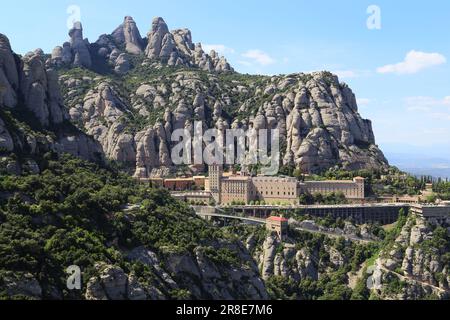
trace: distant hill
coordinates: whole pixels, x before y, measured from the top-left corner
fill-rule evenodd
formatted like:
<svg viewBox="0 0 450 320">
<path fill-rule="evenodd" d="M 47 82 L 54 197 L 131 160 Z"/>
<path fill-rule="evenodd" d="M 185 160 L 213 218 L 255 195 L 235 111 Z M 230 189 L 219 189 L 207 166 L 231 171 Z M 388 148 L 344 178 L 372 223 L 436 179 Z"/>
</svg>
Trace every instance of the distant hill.
<svg viewBox="0 0 450 320">
<path fill-rule="evenodd" d="M 429 175 L 438 178 L 450 178 L 450 156 L 443 156 L 441 157 L 429 156 L 427 151 L 422 154 L 394 153 L 387 151 L 386 154 L 391 164 L 392 165 L 396 166 L 402 170 L 410 173 L 417 176 L 425 175 Z"/>
</svg>

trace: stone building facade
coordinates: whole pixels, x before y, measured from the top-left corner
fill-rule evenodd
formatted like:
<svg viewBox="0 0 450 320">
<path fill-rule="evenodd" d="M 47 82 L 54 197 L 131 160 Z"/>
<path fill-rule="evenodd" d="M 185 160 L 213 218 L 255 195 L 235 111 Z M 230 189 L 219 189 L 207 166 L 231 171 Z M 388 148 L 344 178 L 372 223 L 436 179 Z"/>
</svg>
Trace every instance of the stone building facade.
<svg viewBox="0 0 450 320">
<path fill-rule="evenodd" d="M 252 186 L 252 180 L 250 177 L 240 176 L 230 177 L 222 179 L 221 184 L 221 203 L 225 204 L 238 203 L 243 203 L 247 204 L 251 201 L 252 197 L 251 193 L 253 189 Z"/>
<path fill-rule="evenodd" d="M 272 233 L 275 233 L 279 239 L 279 240 L 283 241 L 287 236 L 288 232 L 288 220 L 282 217 L 272 216 L 266 220 L 266 230 Z"/>
<path fill-rule="evenodd" d="M 251 199 L 254 201 L 263 201 L 269 204 L 273 203 L 290 204 L 296 204 L 299 198 L 301 190 L 298 181 L 294 178 L 272 177 L 267 177 L 259 176 L 252 178 L 251 191 Z"/>
<path fill-rule="evenodd" d="M 228 175 L 224 174 L 221 166 L 215 165 L 210 167 L 209 176 L 207 180 L 205 190 L 210 192 L 216 203 L 221 204 L 247 204 L 257 201 L 269 204 L 295 205 L 299 203 L 299 198 L 302 193 L 308 193 L 312 194 L 319 193 L 323 194 L 336 193 L 343 193 L 347 199 L 354 200 L 363 200 L 365 196 L 364 183 L 364 178 L 357 177 L 352 181 L 308 181 L 301 184 L 296 178 L 284 177 L 276 177 L 260 176 L 252 177 L 244 175 Z"/>
<path fill-rule="evenodd" d="M 286 177 L 260 176 L 252 177 L 245 174 L 224 173 L 221 165 L 213 165 L 209 167 L 209 177 L 200 176 L 189 178 L 163 179 L 149 179 L 156 185 L 160 185 L 173 192 L 189 192 L 189 199 L 194 200 L 204 201 L 205 192 L 210 195 L 216 204 L 250 204 L 253 202 L 258 202 L 270 205 L 298 205 L 300 195 L 306 193 L 317 194 L 343 193 L 348 200 L 364 200 L 365 196 L 364 183 L 364 178 L 357 177 L 356 179 L 345 181 L 334 180 L 326 181 L 307 181 L 303 183 L 299 182 L 296 178 Z"/>
<path fill-rule="evenodd" d="M 365 179 L 361 177 L 358 177 L 352 180 L 354 181 L 346 180 L 339 180 L 317 181 L 308 181 L 301 185 L 305 192 L 309 192 L 310 194 L 314 194 L 318 193 L 322 194 L 339 193 L 343 193 L 347 199 L 356 200 L 363 200 L 365 197 Z"/>
</svg>

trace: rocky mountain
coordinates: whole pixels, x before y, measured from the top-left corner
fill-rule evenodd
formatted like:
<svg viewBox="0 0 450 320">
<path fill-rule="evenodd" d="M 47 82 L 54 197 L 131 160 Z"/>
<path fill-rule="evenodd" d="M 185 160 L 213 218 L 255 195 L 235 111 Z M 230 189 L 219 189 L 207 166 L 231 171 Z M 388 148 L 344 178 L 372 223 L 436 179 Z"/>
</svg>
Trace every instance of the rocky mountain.
<svg viewBox="0 0 450 320">
<path fill-rule="evenodd" d="M 106 157 L 124 163 L 135 176 L 143 178 L 170 172 L 174 170 L 170 157 L 172 147 L 171 136 L 174 129 L 185 128 L 193 133 L 193 120 L 204 121 L 204 128 L 216 128 L 223 130 L 233 128 L 280 129 L 283 166 L 300 168 L 305 172 L 319 172 L 336 166 L 351 170 L 387 167 L 387 160 L 376 145 L 371 123 L 360 116 L 355 96 L 349 87 L 329 72 L 303 73 L 272 77 L 243 75 L 234 72 L 228 63 L 213 51 L 209 54 L 204 53 L 200 44 L 194 45 L 190 31 L 186 29 L 170 31 L 162 18 L 155 18 L 146 38 L 142 38 L 134 20 L 130 17 L 125 17 L 124 22 L 109 35 L 102 35 L 94 44 L 83 38 L 83 30 L 80 23 L 76 23 L 69 33 L 71 41 L 55 49 L 47 64 L 59 70 L 59 81 L 63 91 L 64 101 L 72 122 L 100 143 Z"/>
<path fill-rule="evenodd" d="M 149 60 L 156 60 L 169 66 L 186 67 L 193 67 L 208 71 L 229 72 L 234 71 L 224 57 L 220 57 L 214 50 L 208 54 L 203 51 L 201 44 L 193 44 L 191 33 L 188 29 L 179 29 L 170 31 L 164 20 L 158 17 L 153 20 L 151 29 L 148 33 L 146 38 L 142 38 L 135 22 L 132 17 L 126 16 L 122 24 L 110 34 L 101 35 L 96 42 L 91 44 L 87 39 L 83 39 L 83 27 L 78 21 L 69 32 L 70 40 L 62 45 L 55 48 L 52 53 L 50 63 L 55 66 L 80 67 L 95 70 L 101 70 L 105 66 L 112 66 L 115 72 L 119 74 L 126 73 L 130 68 L 130 63 L 133 57 L 142 55 Z"/>
<path fill-rule="evenodd" d="M 291 218 L 289 237 L 281 243 L 277 237 L 254 230 L 243 232 L 241 228 L 233 230 L 240 236 L 257 264 L 270 296 L 279 299 L 307 299 L 400 300 L 448 299 L 450 294 L 449 261 L 449 221 L 427 221 L 422 217 L 411 214 L 407 216 L 402 213 L 398 222 L 392 229 L 386 232 L 374 225 L 357 226 L 348 221 L 342 222 L 333 221 L 333 229 L 328 226 L 327 230 L 344 231 L 336 233 L 335 237 L 326 236 L 314 231 L 305 232 L 296 228 L 298 224 Z M 344 240 L 343 235 L 353 235 L 358 228 L 365 241 Z M 302 222 L 316 227 L 321 219 Z M 324 230 L 323 226 L 310 230 Z M 343 224 L 338 229 L 335 224 Z"/>
<path fill-rule="evenodd" d="M 174 253 L 168 253 L 161 257 L 150 250 L 143 247 L 136 248 L 129 253 L 128 258 L 131 262 L 136 262 L 148 267 L 156 274 L 156 282 L 146 286 L 147 278 L 143 284 L 134 273 L 126 274 L 120 267 L 104 264 L 96 265 L 99 276 L 91 278 L 87 284 L 85 299 L 91 300 L 163 300 L 172 298 L 169 293 L 185 288 L 195 299 L 229 300 L 240 299 L 260 300 L 269 298 L 265 285 L 259 275 L 259 271 L 246 250 L 242 245 L 234 244 L 217 243 L 215 250 L 222 250 L 226 248 L 238 254 L 239 261 L 249 265 L 249 268 L 235 265 L 233 269 L 222 263 L 215 262 L 205 254 L 205 248 L 199 247 L 194 250 L 194 255 L 184 253 L 180 254 Z M 163 258 L 165 267 L 161 267 Z"/>
<path fill-rule="evenodd" d="M 357 226 L 348 221 L 307 217 L 302 223 L 295 223 L 297 217 L 291 218 L 289 236 L 282 242 L 263 227 L 244 225 L 229 225 L 225 227 L 218 221 L 212 223 L 197 217 L 187 204 L 171 198 L 169 193 L 161 189 L 150 189 L 118 171 L 68 156 L 49 152 L 42 163 L 43 174 L 26 174 L 18 176 L 2 172 L 0 183 L 0 299 L 86 299 L 90 300 L 235 299 L 253 300 L 266 299 L 326 300 L 405 299 L 448 299 L 449 287 L 449 249 L 448 222 L 432 222 L 413 215 L 406 218 L 403 214 L 392 230 L 386 232 L 378 225 Z M 82 272 L 81 290 L 68 290 L 66 268 L 77 265 Z M 330 236 L 314 231 L 303 231 L 307 224 L 322 227 L 337 236 Z M 361 240 L 347 240 L 339 235 L 354 235 L 360 232 Z"/>
<path fill-rule="evenodd" d="M 222 130 L 233 128 L 280 129 L 283 165 L 301 167 L 306 172 L 317 172 L 337 165 L 350 170 L 366 168 L 379 168 L 387 165 L 387 161 L 376 145 L 370 121 L 362 119 L 358 113 L 355 97 L 347 85 L 339 83 L 337 77 L 324 72 L 273 77 L 229 76 L 218 74 L 205 74 L 191 70 L 178 70 L 165 75 L 145 76 L 139 81 L 127 87 L 127 82 L 137 76 L 133 71 L 122 80 L 111 81 L 108 77 L 87 78 L 83 76 L 75 77 L 69 73 L 61 77 L 61 84 L 69 93 L 66 97 L 72 120 L 101 143 L 107 157 L 130 164 L 135 170 L 135 177 L 150 177 L 154 170 L 163 167 L 171 167 L 170 152 L 172 147 L 171 136 L 174 129 L 185 128 L 192 132 L 194 120 L 202 121 L 206 127 Z M 80 84 L 90 89 L 76 91 Z"/>
<path fill-rule="evenodd" d="M 101 147 L 98 142 L 83 133 L 70 123 L 68 112 L 64 105 L 59 85 L 58 74 L 56 70 L 46 65 L 44 53 L 39 49 L 22 57 L 13 53 L 8 38 L 0 33 L 0 151 L 3 156 L 12 153 L 18 154 L 22 159 L 26 159 L 24 164 L 34 172 L 40 170 L 32 158 L 51 150 L 61 153 L 65 152 L 92 161 L 97 161 L 103 158 Z M 21 173 L 21 164 L 17 161 L 6 158 L 1 161 L 7 162 L 6 167 L 13 172 Z"/>
<path fill-rule="evenodd" d="M 268 299 L 268 294 L 258 269 L 246 248 L 240 241 L 200 218 L 183 202 L 175 201 L 166 190 L 149 189 L 128 176 L 103 164 L 94 164 L 71 156 L 49 151 L 38 162 L 43 173 L 27 172 L 19 176 L 6 172 L 0 167 L 0 299 L 79 299 L 102 300 L 185 299 Z M 71 290 L 67 286 L 67 268 L 75 264 L 82 271 L 81 290 Z"/>
<path fill-rule="evenodd" d="M 193 130 L 193 121 L 202 121 L 205 128 L 279 129 L 281 133 L 282 165 L 290 168 L 299 167 L 305 172 L 318 172 L 335 166 L 350 170 L 387 167 L 387 160 L 377 146 L 370 122 L 359 115 L 355 96 L 349 87 L 330 72 L 302 73 L 269 77 L 237 74 L 226 61 L 214 52 L 206 55 L 200 44 L 194 45 L 188 29 L 170 31 L 162 18 L 155 18 L 148 36 L 143 39 L 132 17 L 125 17 L 124 22 L 109 35 L 102 35 L 94 44 L 84 39 L 82 26 L 77 22 L 69 33 L 71 40 L 48 55 L 38 49 L 23 56 L 14 53 L 6 36 L 0 35 L 0 299 L 78 299 L 101 300 L 186 299 L 449 299 L 449 222 L 426 221 L 416 216 L 401 217 L 392 231 L 386 231 L 377 225 L 356 226 L 349 221 L 324 219 L 290 220 L 289 238 L 282 242 L 262 227 L 233 225 L 225 227 L 199 219 L 186 204 L 173 199 L 166 190 L 148 188 L 107 163 L 106 158 L 120 162 L 135 178 L 166 175 L 175 171 L 170 155 L 173 144 L 170 137 L 175 129 Z M 82 271 L 82 290 L 68 290 L 66 268 L 76 264 Z M 367 288 L 370 267 L 373 287 Z M 206 168 L 191 167 L 193 174 Z"/>
<path fill-rule="evenodd" d="M 382 251 L 376 262 L 372 282 L 375 284 L 373 290 L 379 298 L 399 300 L 412 299 L 423 299 L 429 297 L 437 299 L 446 299 L 450 298 L 449 245 L 449 220 L 445 223 L 440 222 L 426 221 L 423 217 L 410 215 L 393 242 Z"/>
</svg>

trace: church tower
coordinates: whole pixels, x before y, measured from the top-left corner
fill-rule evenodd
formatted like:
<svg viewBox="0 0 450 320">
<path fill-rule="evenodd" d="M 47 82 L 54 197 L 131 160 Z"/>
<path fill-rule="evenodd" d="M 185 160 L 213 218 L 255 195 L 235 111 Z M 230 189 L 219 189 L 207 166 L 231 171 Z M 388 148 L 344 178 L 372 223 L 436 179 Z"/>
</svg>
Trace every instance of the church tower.
<svg viewBox="0 0 450 320">
<path fill-rule="evenodd" d="M 221 203 L 221 181 L 223 174 L 223 170 L 221 166 L 216 164 L 209 166 L 209 176 L 210 190 L 213 197 L 217 205 Z"/>
</svg>

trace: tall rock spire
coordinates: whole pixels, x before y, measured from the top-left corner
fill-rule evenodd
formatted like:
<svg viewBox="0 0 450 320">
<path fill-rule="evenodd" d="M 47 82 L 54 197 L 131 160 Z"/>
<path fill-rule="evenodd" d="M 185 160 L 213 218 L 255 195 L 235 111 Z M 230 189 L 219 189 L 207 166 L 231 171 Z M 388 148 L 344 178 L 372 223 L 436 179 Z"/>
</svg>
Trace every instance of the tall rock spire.
<svg viewBox="0 0 450 320">
<path fill-rule="evenodd" d="M 19 85 L 19 75 L 17 71 L 17 67 L 11 48 L 10 43 L 8 38 L 2 34 L 0 34 L 0 103 L 10 108 L 14 107 L 17 103 L 17 96 L 15 90 Z"/>
<path fill-rule="evenodd" d="M 148 34 L 148 45 L 145 52 L 149 58 L 157 58 L 160 56 L 163 45 L 163 41 L 166 35 L 170 33 L 167 25 L 162 17 L 157 17 L 153 19 L 151 31 Z M 166 40 L 167 42 L 167 37 Z"/>
<path fill-rule="evenodd" d="M 136 24 L 132 17 L 126 16 L 123 23 L 112 33 L 112 35 L 117 43 L 125 45 L 125 49 L 128 53 L 138 55 L 143 53 L 144 49 L 143 40 Z"/>
<path fill-rule="evenodd" d="M 73 65 L 76 66 L 90 68 L 92 64 L 92 62 L 88 46 L 88 41 L 83 39 L 83 30 L 81 22 L 75 22 L 73 28 L 69 31 L 70 41 L 71 46 L 74 57 Z"/>
</svg>

